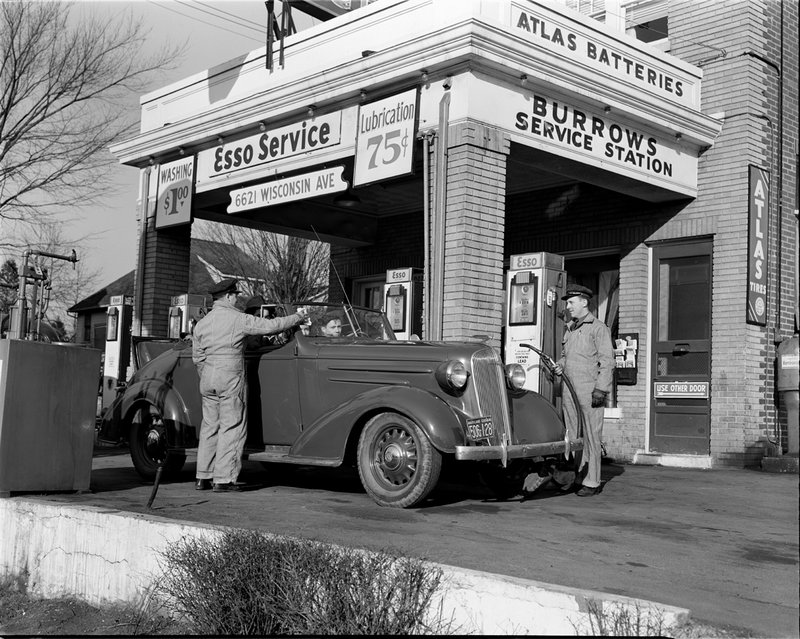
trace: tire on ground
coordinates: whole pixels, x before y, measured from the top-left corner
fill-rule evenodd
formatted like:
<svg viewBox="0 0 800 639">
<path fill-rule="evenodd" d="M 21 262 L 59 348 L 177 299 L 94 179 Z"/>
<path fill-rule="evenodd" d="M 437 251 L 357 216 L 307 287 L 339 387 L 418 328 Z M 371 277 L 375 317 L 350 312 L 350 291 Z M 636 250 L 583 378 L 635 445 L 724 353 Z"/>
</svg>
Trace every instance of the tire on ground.
<svg viewBox="0 0 800 639">
<path fill-rule="evenodd" d="M 160 461 L 164 460 L 163 472 L 167 477 L 177 475 L 184 465 L 186 457 L 185 453 L 171 453 L 167 456 L 166 424 L 157 408 L 149 404 L 139 406 L 133 416 L 131 423 L 129 437 L 130 453 L 135 470 L 145 480 L 154 481 Z"/>
<path fill-rule="evenodd" d="M 377 415 L 368 422 L 360 435 L 357 452 L 358 469 L 362 484 L 367 492 L 379 505 L 402 508 L 414 506 L 422 501 L 438 483 L 442 465 L 442 455 L 436 450 L 420 427 L 410 419 L 397 413 L 386 412 Z"/>
</svg>

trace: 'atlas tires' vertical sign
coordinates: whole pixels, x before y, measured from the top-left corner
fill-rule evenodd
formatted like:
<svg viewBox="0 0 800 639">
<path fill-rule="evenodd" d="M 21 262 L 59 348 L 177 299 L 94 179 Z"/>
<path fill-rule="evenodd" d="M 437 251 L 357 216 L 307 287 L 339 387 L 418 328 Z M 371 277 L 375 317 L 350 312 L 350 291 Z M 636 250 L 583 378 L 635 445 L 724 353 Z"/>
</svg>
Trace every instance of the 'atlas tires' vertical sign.
<svg viewBox="0 0 800 639">
<path fill-rule="evenodd" d="M 156 229 L 191 223 L 192 200 L 194 181 L 194 166 L 195 158 L 193 156 L 161 165 L 158 170 L 158 190 L 156 214 Z"/>
<path fill-rule="evenodd" d="M 748 209 L 749 227 L 747 296 L 746 323 L 762 326 L 766 326 L 768 285 L 767 274 L 769 254 L 769 172 L 750 164 L 749 169 L 749 190 Z"/>
</svg>

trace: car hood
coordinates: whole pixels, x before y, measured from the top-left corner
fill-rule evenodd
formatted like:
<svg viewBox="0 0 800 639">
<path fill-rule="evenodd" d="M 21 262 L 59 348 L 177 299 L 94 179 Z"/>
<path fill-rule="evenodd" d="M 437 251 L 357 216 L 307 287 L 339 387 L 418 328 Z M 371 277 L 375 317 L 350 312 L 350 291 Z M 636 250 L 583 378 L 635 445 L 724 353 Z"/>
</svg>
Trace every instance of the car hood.
<svg viewBox="0 0 800 639">
<path fill-rule="evenodd" d="M 355 338 L 336 338 L 330 339 L 298 338 L 298 355 L 302 357 L 314 357 L 339 359 L 362 358 L 390 361 L 428 361 L 437 362 L 453 359 L 467 361 L 474 353 L 493 347 L 483 342 L 466 342 L 402 340 L 383 341 Z"/>
</svg>

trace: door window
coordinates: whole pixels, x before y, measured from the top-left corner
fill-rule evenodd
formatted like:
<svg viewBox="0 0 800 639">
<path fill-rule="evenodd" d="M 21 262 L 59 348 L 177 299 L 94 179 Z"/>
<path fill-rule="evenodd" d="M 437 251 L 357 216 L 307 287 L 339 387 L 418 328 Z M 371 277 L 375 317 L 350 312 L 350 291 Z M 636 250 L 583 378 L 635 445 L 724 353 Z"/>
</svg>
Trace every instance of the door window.
<svg viewBox="0 0 800 639">
<path fill-rule="evenodd" d="M 653 340 L 651 353 L 653 363 L 650 395 L 651 405 L 649 431 L 649 449 L 653 452 L 708 455 L 710 450 L 711 297 L 712 285 L 711 242 L 693 242 L 659 245 L 653 249 L 654 264 L 653 283 Z"/>
</svg>

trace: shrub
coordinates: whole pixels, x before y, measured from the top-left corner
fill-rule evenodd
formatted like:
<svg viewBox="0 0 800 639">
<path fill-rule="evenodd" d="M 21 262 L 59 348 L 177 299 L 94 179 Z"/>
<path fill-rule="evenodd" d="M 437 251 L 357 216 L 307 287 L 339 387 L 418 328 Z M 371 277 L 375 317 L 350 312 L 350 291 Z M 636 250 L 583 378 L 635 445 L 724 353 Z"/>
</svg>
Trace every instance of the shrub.
<svg viewBox="0 0 800 639">
<path fill-rule="evenodd" d="M 384 634 L 441 633 L 445 628 L 439 617 L 430 614 L 432 598 L 441 585 L 442 571 L 424 564 L 421 560 L 398 556 L 387 551 L 369 553 L 327 545 L 320 542 L 273 537 L 257 531 L 228 530 L 213 539 L 185 538 L 167 548 L 162 554 L 165 575 L 158 588 L 173 601 L 177 613 L 188 620 L 194 633 L 219 635 L 342 634 Z"/>
<path fill-rule="evenodd" d="M 651 611 L 643 609 L 637 601 L 632 609 L 619 604 L 612 605 L 605 609 L 602 602 L 590 600 L 587 605 L 589 628 L 579 628 L 573 623 L 577 635 L 627 637 L 659 637 L 664 636 L 665 626 L 663 610 L 656 608 Z"/>
</svg>

